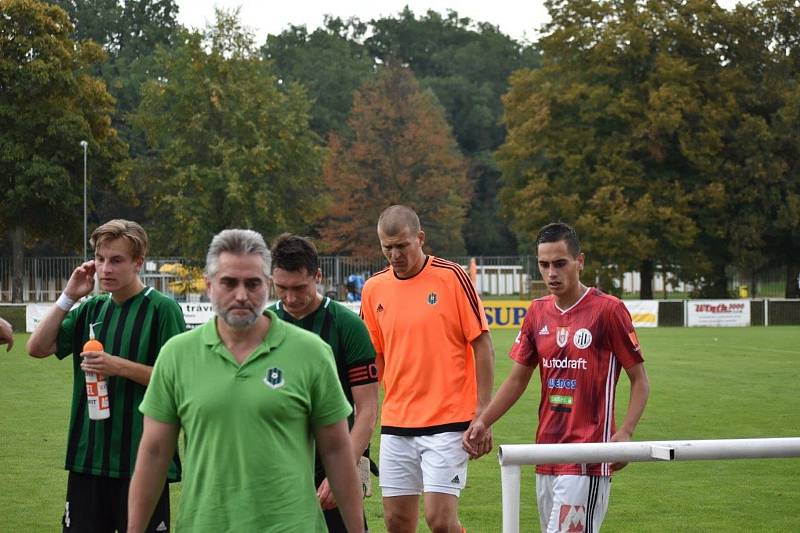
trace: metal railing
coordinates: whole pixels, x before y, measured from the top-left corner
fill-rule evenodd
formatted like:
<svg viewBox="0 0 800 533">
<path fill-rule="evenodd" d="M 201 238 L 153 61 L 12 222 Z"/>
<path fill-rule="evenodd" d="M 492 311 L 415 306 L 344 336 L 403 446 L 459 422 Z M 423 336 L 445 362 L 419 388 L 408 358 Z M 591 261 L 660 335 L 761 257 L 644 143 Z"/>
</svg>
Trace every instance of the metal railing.
<svg viewBox="0 0 800 533">
<path fill-rule="evenodd" d="M 475 260 L 478 274 L 477 285 L 480 292 L 485 295 L 530 297 L 532 281 L 540 278 L 534 256 L 497 256 L 487 257 L 477 256 Z M 22 302 L 50 302 L 56 300 L 66 284 L 73 270 L 82 263 L 82 257 L 25 257 L 22 280 Z M 323 273 L 322 285 L 325 292 L 338 299 L 345 300 L 348 276 L 360 275 L 365 279 L 386 267 L 386 260 L 344 256 L 320 256 L 320 267 Z M 182 299 L 182 295 L 175 294 L 170 287 L 170 283 L 177 280 L 176 276 L 159 272 L 160 267 L 165 263 L 198 264 L 203 262 L 180 257 L 174 258 L 147 258 L 141 277 L 145 283 L 166 294 Z M 13 265 L 10 257 L 0 257 L 0 302 L 12 302 Z M 466 270 L 472 258 L 468 256 L 446 258 L 463 266 Z"/>
<path fill-rule="evenodd" d="M 84 260 L 78 256 L 60 256 L 58 257 L 26 257 L 23 262 L 22 291 L 22 302 L 50 302 L 55 301 L 63 290 L 72 273 Z M 142 273 L 144 283 L 172 296 L 169 285 L 177 277 L 167 274 L 162 274 L 158 270 L 163 264 L 176 262 L 183 263 L 185 259 L 179 258 L 148 258 Z M 0 257 L 0 302 L 12 302 L 13 266 L 11 257 Z"/>
<path fill-rule="evenodd" d="M 782 438 L 697 440 L 681 441 L 658 441 L 550 444 L 521 444 L 500 446 L 498 456 L 501 468 L 503 522 L 502 533 L 518 533 L 520 529 L 520 500 L 521 466 L 537 464 L 581 463 L 603 463 L 649 461 L 704 460 L 774 458 L 785 458 L 800 457 L 800 437 Z"/>
</svg>

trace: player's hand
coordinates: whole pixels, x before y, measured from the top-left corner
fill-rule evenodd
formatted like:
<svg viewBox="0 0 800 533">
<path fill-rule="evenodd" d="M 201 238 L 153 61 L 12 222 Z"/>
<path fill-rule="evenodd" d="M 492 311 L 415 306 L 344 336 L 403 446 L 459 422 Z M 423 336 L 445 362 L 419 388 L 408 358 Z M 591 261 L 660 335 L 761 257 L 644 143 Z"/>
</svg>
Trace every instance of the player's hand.
<svg viewBox="0 0 800 533">
<path fill-rule="evenodd" d="M 610 442 L 628 442 L 632 439 L 632 434 L 624 430 L 620 429 L 611 437 Z M 627 462 L 619 462 L 611 464 L 611 468 L 613 472 L 619 471 L 629 464 Z"/>
<path fill-rule="evenodd" d="M 14 343 L 13 331 L 13 327 L 9 322 L 4 319 L 0 318 L 0 345 L 7 344 L 7 352 L 10 351 Z"/>
<path fill-rule="evenodd" d="M 462 437 L 462 445 L 465 450 L 469 454 L 471 459 L 476 459 L 489 453 L 493 446 L 493 442 L 491 428 L 486 426 L 480 419 L 475 419 L 464 433 Z"/>
<path fill-rule="evenodd" d="M 94 259 L 83 263 L 74 270 L 64 289 L 65 294 L 74 300 L 77 300 L 91 293 L 94 287 L 95 265 Z"/>
<path fill-rule="evenodd" d="M 317 490 L 317 494 L 322 510 L 328 510 L 332 509 L 336 507 L 336 502 L 332 491 L 329 484 L 327 476 L 322 482 Z"/>
<path fill-rule="evenodd" d="M 102 351 L 81 352 L 83 359 L 81 363 L 81 369 L 85 372 L 92 372 L 104 376 L 112 376 L 120 374 L 119 358 Z"/>
</svg>

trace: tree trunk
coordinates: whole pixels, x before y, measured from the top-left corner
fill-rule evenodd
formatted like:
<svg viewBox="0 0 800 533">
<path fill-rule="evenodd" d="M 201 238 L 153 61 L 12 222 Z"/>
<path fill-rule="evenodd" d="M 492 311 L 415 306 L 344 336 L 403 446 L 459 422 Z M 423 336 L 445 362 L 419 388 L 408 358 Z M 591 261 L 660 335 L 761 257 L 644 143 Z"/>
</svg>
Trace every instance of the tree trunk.
<svg viewBox="0 0 800 533">
<path fill-rule="evenodd" d="M 718 265 L 714 270 L 712 279 L 708 291 L 707 297 L 716 298 L 728 298 L 728 278 L 726 274 L 724 265 Z"/>
<path fill-rule="evenodd" d="M 23 227 L 18 225 L 15 228 L 12 234 L 12 302 L 20 304 L 23 300 L 24 255 L 24 250 L 23 246 L 24 232 Z"/>
<path fill-rule="evenodd" d="M 800 265 L 796 262 L 789 260 L 786 267 L 786 279 L 785 298 L 800 298 Z"/>
<path fill-rule="evenodd" d="M 653 260 L 642 260 L 640 271 L 640 299 L 645 300 L 653 299 L 653 289 L 654 267 Z"/>
</svg>

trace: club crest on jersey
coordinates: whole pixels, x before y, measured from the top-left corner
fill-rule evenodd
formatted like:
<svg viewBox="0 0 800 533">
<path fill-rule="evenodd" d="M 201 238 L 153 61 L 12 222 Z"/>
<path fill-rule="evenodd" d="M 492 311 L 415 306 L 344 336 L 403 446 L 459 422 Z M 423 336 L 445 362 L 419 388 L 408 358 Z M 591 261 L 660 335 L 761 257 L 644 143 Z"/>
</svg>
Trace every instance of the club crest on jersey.
<svg viewBox="0 0 800 533">
<path fill-rule="evenodd" d="M 573 342 L 576 347 L 580 349 L 585 349 L 590 346 L 592 340 L 592 336 L 590 331 L 585 328 L 580 328 L 575 334 L 573 338 Z"/>
<path fill-rule="evenodd" d="M 427 299 L 427 303 L 430 305 L 435 305 L 438 301 L 438 297 L 435 292 L 432 292 L 428 295 Z"/>
<path fill-rule="evenodd" d="M 263 381 L 266 385 L 273 389 L 281 388 L 285 383 L 282 370 L 276 367 L 271 367 L 273 368 L 268 369 L 264 378 Z"/>
<path fill-rule="evenodd" d="M 565 347 L 568 341 L 569 337 L 569 327 L 558 327 L 557 330 L 556 341 L 557 345 L 561 348 Z"/>
</svg>

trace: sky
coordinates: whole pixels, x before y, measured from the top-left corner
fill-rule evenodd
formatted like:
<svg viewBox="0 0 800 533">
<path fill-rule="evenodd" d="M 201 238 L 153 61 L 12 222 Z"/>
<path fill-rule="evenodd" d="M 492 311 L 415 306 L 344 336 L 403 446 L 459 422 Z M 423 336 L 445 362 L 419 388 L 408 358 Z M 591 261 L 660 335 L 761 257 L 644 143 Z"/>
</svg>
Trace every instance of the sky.
<svg viewBox="0 0 800 533">
<path fill-rule="evenodd" d="M 482 22 L 489 22 L 500 27 L 501 31 L 518 40 L 525 38 L 532 41 L 536 38 L 535 29 L 548 20 L 547 11 L 542 2 L 526 0 L 469 0 L 465 1 L 449 0 L 374 0 L 370 1 L 356 0 L 337 0 L 331 1 L 305 0 L 176 0 L 179 7 L 178 21 L 185 26 L 201 28 L 214 17 L 214 5 L 229 9 L 241 6 L 241 19 L 256 35 L 256 44 L 264 43 L 267 34 L 277 34 L 291 25 L 306 25 L 310 31 L 322 25 L 324 15 L 329 14 L 345 19 L 355 15 L 366 23 L 369 19 L 398 14 L 407 5 L 418 16 L 432 9 L 444 15 L 450 9 L 458 12 L 459 16 Z"/>
<path fill-rule="evenodd" d="M 517 40 L 536 41 L 538 29 L 550 19 L 542 1 L 521 0 L 349 0 L 177 0 L 179 11 L 178 19 L 184 26 L 201 28 L 214 19 L 214 6 L 230 9 L 240 6 L 241 19 L 256 35 L 256 44 L 263 44 L 267 34 L 278 34 L 290 25 L 306 25 L 310 32 L 322 25 L 324 15 L 329 14 L 345 19 L 355 15 L 365 22 L 371 19 L 398 14 L 407 4 L 417 16 L 423 15 L 430 8 L 444 15 L 450 9 L 475 21 L 491 23 L 499 27 L 502 32 Z M 737 0 L 719 0 L 719 4 L 727 8 L 733 7 Z"/>
</svg>

